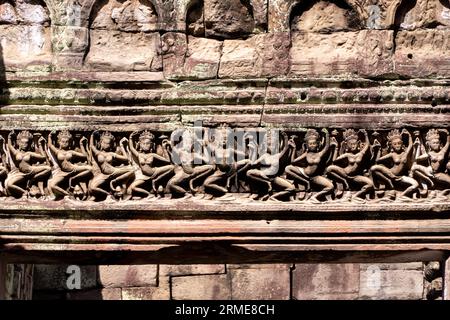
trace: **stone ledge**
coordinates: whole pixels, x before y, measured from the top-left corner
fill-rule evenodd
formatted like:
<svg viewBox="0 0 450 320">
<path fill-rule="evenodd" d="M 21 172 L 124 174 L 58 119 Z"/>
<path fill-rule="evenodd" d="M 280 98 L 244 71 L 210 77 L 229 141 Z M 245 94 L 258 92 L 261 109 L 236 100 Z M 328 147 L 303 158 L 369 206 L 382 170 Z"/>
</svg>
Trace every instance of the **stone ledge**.
<svg viewBox="0 0 450 320">
<path fill-rule="evenodd" d="M 364 203 L 353 203 L 347 200 L 332 200 L 316 203 L 306 200 L 288 201 L 284 202 L 255 200 L 248 199 L 246 194 L 237 194 L 229 193 L 236 198 L 228 201 L 215 199 L 209 200 L 194 197 L 189 199 L 154 198 L 149 200 L 105 201 L 100 202 L 62 199 L 58 201 L 33 199 L 18 199 L 4 198 L 0 207 L 0 218 L 28 218 L 32 216 L 48 218 L 95 219 L 131 219 L 162 220 L 172 218 L 196 218 L 200 219 L 225 217 L 237 219 L 294 219 L 307 220 L 324 218 L 333 219 L 345 217 L 356 220 L 363 219 L 413 219 L 450 218 L 450 202 L 441 200 L 429 199 L 411 199 L 409 203 L 401 200 L 392 201 L 368 200 Z"/>
</svg>

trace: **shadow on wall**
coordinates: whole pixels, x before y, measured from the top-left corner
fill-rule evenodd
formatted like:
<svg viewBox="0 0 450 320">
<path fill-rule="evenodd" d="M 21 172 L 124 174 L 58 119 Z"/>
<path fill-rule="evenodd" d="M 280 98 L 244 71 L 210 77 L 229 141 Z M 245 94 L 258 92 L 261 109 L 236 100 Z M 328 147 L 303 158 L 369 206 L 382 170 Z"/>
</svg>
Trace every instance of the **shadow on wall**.
<svg viewBox="0 0 450 320">
<path fill-rule="evenodd" d="M 8 104 L 9 98 L 9 92 L 7 83 L 6 78 L 6 68 L 4 63 L 3 54 L 3 50 L 1 42 L 0 43 L 0 108 L 7 104 Z"/>
</svg>

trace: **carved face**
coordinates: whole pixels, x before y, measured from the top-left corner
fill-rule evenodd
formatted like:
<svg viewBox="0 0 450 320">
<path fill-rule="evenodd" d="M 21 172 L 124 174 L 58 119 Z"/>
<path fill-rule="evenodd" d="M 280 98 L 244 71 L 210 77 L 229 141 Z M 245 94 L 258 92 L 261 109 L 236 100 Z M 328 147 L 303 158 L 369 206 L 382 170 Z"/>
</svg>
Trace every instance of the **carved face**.
<svg viewBox="0 0 450 320">
<path fill-rule="evenodd" d="M 441 144 L 439 139 L 430 139 L 432 140 L 428 142 L 428 144 L 431 150 L 437 152 L 440 150 Z"/>
<path fill-rule="evenodd" d="M 399 152 L 402 151 L 403 146 L 403 142 L 402 139 L 398 138 L 394 138 L 396 139 L 393 139 L 391 143 L 392 147 L 395 152 Z"/>
<path fill-rule="evenodd" d="M 110 151 L 112 148 L 113 142 L 111 138 L 109 137 L 102 137 L 100 141 L 100 149 L 104 151 Z"/>
<path fill-rule="evenodd" d="M 26 138 L 22 138 L 17 141 L 19 149 L 19 150 L 24 151 L 26 151 L 30 149 L 31 143 L 30 139 Z"/>
<path fill-rule="evenodd" d="M 349 139 L 347 143 L 347 147 L 350 152 L 356 152 L 358 149 L 358 140 L 356 139 Z"/>
<path fill-rule="evenodd" d="M 65 150 L 69 149 L 70 143 L 70 139 L 66 137 L 62 137 L 58 139 L 58 142 L 61 149 Z"/>
<path fill-rule="evenodd" d="M 153 141 L 149 138 L 143 138 L 145 139 L 141 139 L 139 142 L 140 149 L 145 152 L 149 152 L 152 148 L 153 144 Z"/>
<path fill-rule="evenodd" d="M 307 140 L 306 143 L 308 150 L 309 151 L 316 152 L 318 150 L 319 144 L 317 139 L 315 138 L 311 138 Z"/>
</svg>

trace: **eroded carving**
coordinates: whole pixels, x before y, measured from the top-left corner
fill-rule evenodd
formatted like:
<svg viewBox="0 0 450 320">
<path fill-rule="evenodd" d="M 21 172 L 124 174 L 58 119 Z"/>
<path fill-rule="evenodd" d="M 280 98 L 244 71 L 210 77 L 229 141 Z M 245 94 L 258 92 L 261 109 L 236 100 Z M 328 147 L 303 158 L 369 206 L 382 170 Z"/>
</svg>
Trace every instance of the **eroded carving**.
<svg viewBox="0 0 450 320">
<path fill-rule="evenodd" d="M 22 69 L 35 70 L 47 70 L 51 60 L 50 19 L 49 11 L 43 1 L 37 0 L 20 0 L 10 1 L 4 0 L 0 2 L 0 37 L 2 48 L 2 57 L 5 63 L 6 69 L 13 71 Z"/>
<path fill-rule="evenodd" d="M 160 43 L 160 38 L 157 25 L 158 17 L 156 10 L 152 3 L 148 0 L 130 0 L 122 1 L 110 0 L 97 2 L 91 13 L 90 47 L 89 52 L 86 58 L 86 63 L 92 68 L 99 68 L 111 71 L 156 71 L 161 69 L 161 60 L 158 54 L 158 50 Z"/>
<path fill-rule="evenodd" d="M 33 133 L 25 131 L 9 133 L 7 143 L 0 139 L 2 158 L 0 166 L 0 195 L 18 198 L 39 198 L 53 200 L 65 199 L 101 201 L 106 200 L 134 200 L 161 197 L 211 199 L 230 201 L 237 200 L 235 195 L 241 194 L 250 199 L 264 201 L 306 201 L 314 203 L 333 201 L 348 201 L 352 203 L 363 203 L 367 201 L 423 201 L 434 198 L 447 199 L 450 193 L 450 164 L 449 160 L 450 138 L 447 129 L 431 129 L 422 132 L 396 129 L 381 132 L 349 129 L 343 131 L 333 130 L 330 135 L 327 129 L 318 130 L 311 128 L 301 132 L 274 132 L 262 134 L 248 128 L 244 135 L 228 135 L 227 127 L 219 129 L 210 128 L 196 129 L 179 129 L 170 134 L 145 131 L 135 131 L 126 136 L 108 132 L 93 131 L 88 141 L 88 134 L 65 131 L 49 132 L 47 142 L 42 133 Z"/>
</svg>

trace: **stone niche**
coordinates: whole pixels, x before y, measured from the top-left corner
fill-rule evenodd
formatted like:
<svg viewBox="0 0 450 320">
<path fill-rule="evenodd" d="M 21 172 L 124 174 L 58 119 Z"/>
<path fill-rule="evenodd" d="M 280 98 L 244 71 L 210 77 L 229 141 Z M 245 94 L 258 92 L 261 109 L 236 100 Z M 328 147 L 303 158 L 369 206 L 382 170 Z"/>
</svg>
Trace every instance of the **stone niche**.
<svg viewBox="0 0 450 320">
<path fill-rule="evenodd" d="M 250 64 L 240 61 L 240 57 L 232 57 L 244 68 L 243 77 L 253 70 L 254 51 L 257 49 L 254 43 L 250 51 L 244 39 L 252 39 L 253 35 L 267 31 L 267 7 L 264 0 L 234 0 L 228 1 L 206 0 L 194 0 L 187 5 L 185 18 L 186 26 L 186 33 L 169 33 L 163 36 L 162 50 L 164 55 L 164 72 L 167 77 L 173 79 L 213 79 L 223 75 L 219 73 L 219 64 L 225 46 L 229 41 L 233 41 L 241 47 L 240 53 L 245 55 L 244 60 L 253 60 Z M 225 51 L 225 57 L 223 61 L 227 61 L 227 51 Z M 242 72 L 237 71 L 237 75 L 242 76 Z"/>
<path fill-rule="evenodd" d="M 50 66 L 52 57 L 51 41 L 50 18 L 49 11 L 44 2 L 39 0 L 0 0 L 0 42 L 1 46 L 0 50 L 4 61 L 4 69 L 11 71 L 25 70 L 34 71 L 48 70 Z"/>
<path fill-rule="evenodd" d="M 307 76 L 359 75 L 363 76 L 370 73 L 371 76 L 390 73 L 392 66 L 390 60 L 393 48 L 392 43 L 393 31 L 385 30 L 369 30 L 363 29 L 364 24 L 355 9 L 350 6 L 344 1 L 314 1 L 302 1 L 292 8 L 290 19 L 290 23 L 292 43 L 291 54 L 291 75 Z"/>
<path fill-rule="evenodd" d="M 448 75 L 450 68 L 450 61 L 449 57 L 450 47 L 450 2 L 437 0 L 433 1 L 419 0 L 414 1 L 404 1 L 398 10 L 395 19 L 395 27 L 397 31 L 395 42 L 396 46 L 395 59 L 396 73 L 402 76 L 409 77 L 418 77 L 443 76 Z"/>
<path fill-rule="evenodd" d="M 263 31 L 266 25 L 265 18 L 258 12 L 263 10 L 254 9 L 254 1 L 259 8 L 264 6 L 261 1 L 239 0 L 222 1 L 212 0 L 198 0 L 191 3 L 186 16 L 187 32 L 193 36 L 197 36 L 220 39 L 224 39 L 248 37 L 251 34 Z M 255 19 L 255 10 L 258 20 Z"/>
<path fill-rule="evenodd" d="M 279 35 L 267 34 L 267 5 L 266 0 L 232 0 L 228 1 L 208 0 L 199 0 L 189 3 L 186 9 L 186 33 L 168 33 L 163 36 L 164 72 L 167 77 L 173 79 L 206 79 L 238 77 L 257 77 L 272 72 L 285 74 L 288 58 L 287 54 L 283 57 L 284 63 L 280 63 L 279 54 L 275 52 L 278 48 L 281 54 L 288 52 L 289 38 L 287 34 Z M 277 61 L 277 67 L 269 67 L 275 65 Z M 285 65 L 284 70 L 280 65 Z"/>
<path fill-rule="evenodd" d="M 85 63 L 88 68 L 103 71 L 160 71 L 162 67 L 162 60 L 158 53 L 160 45 L 160 36 L 158 30 L 158 16 L 154 5 L 148 0 L 102 0 L 95 3 L 91 13 L 90 24 L 90 46 Z"/>
</svg>

